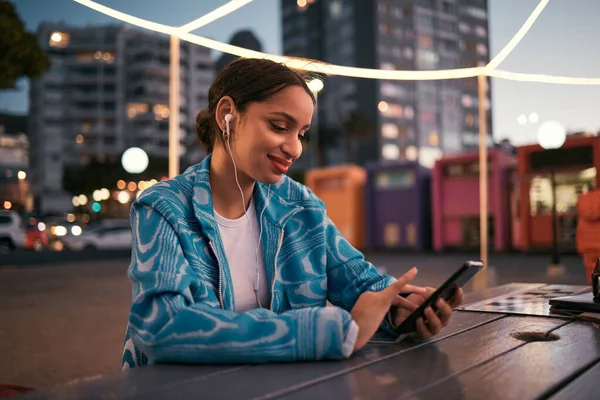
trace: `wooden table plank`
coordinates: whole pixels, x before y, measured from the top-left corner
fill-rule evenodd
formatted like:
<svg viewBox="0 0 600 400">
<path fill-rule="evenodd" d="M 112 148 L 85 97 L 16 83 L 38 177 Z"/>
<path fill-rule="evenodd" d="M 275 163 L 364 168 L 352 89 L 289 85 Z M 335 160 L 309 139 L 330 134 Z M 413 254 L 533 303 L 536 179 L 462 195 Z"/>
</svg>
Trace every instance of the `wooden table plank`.
<svg viewBox="0 0 600 400">
<path fill-rule="evenodd" d="M 506 317 L 438 342 L 417 348 L 400 355 L 307 388 L 303 390 L 280 393 L 284 398 L 298 399 L 307 398 L 323 398 L 329 393 L 335 393 L 337 398 L 360 399 L 379 399 L 398 398 L 405 395 L 410 395 L 433 382 L 440 381 L 487 361 L 522 345 L 522 342 L 511 337 L 512 332 L 523 330 L 545 332 L 555 328 L 565 322 L 554 319 L 542 318 L 529 319 L 518 317 Z"/>
<path fill-rule="evenodd" d="M 412 399 L 447 399 L 451 398 L 472 399 L 515 399 L 522 400 L 543 398 L 551 395 L 565 383 L 572 380 L 600 360 L 600 330 L 592 324 L 579 322 L 571 322 L 553 332 L 561 337 L 558 341 L 529 343 L 466 372 L 452 377 L 410 397 Z"/>
<path fill-rule="evenodd" d="M 405 341 L 398 344 L 370 345 L 346 361 L 317 362 L 311 362 L 288 364 L 270 364 L 258 365 L 254 367 L 200 382 L 190 381 L 178 386 L 176 393 L 171 393 L 168 389 L 142 394 L 138 397 L 146 399 L 188 399 L 202 387 L 203 399 L 227 399 L 252 398 L 264 396 L 270 393 L 276 393 L 308 382 L 344 374 L 354 369 L 395 356 L 423 344 L 416 341 Z M 441 340 L 473 328 L 502 318 L 502 316 L 492 314 L 457 312 L 446 329 L 435 340 Z"/>
<path fill-rule="evenodd" d="M 552 400 L 576 400 L 596 399 L 600 398 L 600 361 L 593 366 L 578 377 L 567 386 L 562 389 L 554 395 L 549 398 Z"/>
<path fill-rule="evenodd" d="M 223 366 L 201 365 L 161 365 L 158 369 L 153 366 L 133 369 L 109 375 L 93 377 L 76 381 L 41 392 L 32 392 L 18 398 L 27 400 L 50 399 L 105 399 L 128 398 L 133 397 L 169 386 L 182 384 L 191 379 L 198 383 L 206 379 L 212 379 L 218 375 L 230 373 L 243 369 L 251 368 L 248 366 Z"/>
<path fill-rule="evenodd" d="M 479 291 L 465 293 L 464 301 L 464 305 L 473 303 L 492 298 L 498 296 L 514 293 L 525 290 L 530 290 L 538 288 L 547 285 L 543 283 L 510 283 L 495 287 L 494 287 Z"/>
</svg>

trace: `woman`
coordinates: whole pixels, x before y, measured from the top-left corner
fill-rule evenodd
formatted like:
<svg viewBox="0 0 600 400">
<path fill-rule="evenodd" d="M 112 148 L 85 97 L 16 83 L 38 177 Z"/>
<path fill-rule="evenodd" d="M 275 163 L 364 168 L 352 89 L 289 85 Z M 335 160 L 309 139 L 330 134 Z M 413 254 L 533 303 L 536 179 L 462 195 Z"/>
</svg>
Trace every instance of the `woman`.
<svg viewBox="0 0 600 400">
<path fill-rule="evenodd" d="M 174 179 L 162 182 L 145 191 L 132 205 L 131 218 L 134 242 L 129 275 L 133 285 L 133 300 L 123 354 L 123 368 L 162 362 L 195 363 L 238 363 L 346 358 L 365 345 L 380 327 L 392 333 L 393 326 L 405 318 L 432 290 L 408 285 L 417 273 L 415 268 L 398 280 L 378 273 L 341 235 L 326 215 L 324 203 L 307 188 L 284 175 L 292 163 L 301 156 L 303 139 L 310 126 L 316 100 L 304 81 L 307 77 L 281 64 L 260 59 L 241 59 L 225 67 L 210 88 L 208 109 L 199 113 L 197 120 L 198 134 L 209 155 L 205 160 Z M 459 290 L 453 304 L 437 303 L 438 315 L 428 308 L 426 324 L 420 319 L 416 335 L 425 338 L 435 335 L 448 321 L 453 308 L 463 300 Z M 334 307 L 326 307 L 327 299 Z"/>
</svg>

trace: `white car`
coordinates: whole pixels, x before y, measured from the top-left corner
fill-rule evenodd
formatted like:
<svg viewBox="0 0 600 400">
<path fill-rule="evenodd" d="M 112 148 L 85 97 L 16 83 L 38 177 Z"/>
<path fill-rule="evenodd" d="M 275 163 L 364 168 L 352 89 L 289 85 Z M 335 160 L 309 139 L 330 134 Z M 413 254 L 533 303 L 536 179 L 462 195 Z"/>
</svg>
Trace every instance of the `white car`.
<svg viewBox="0 0 600 400">
<path fill-rule="evenodd" d="M 62 239 L 67 248 L 74 251 L 89 250 L 122 250 L 131 249 L 132 243 L 132 234 L 129 226 L 101 226 L 91 230 L 85 230 L 78 236 L 69 236 Z"/>
<path fill-rule="evenodd" d="M 17 212 L 8 210 L 9 211 L 0 211 L 0 254 L 7 254 L 14 250 L 24 248 L 26 237 L 23 220 Z"/>
</svg>

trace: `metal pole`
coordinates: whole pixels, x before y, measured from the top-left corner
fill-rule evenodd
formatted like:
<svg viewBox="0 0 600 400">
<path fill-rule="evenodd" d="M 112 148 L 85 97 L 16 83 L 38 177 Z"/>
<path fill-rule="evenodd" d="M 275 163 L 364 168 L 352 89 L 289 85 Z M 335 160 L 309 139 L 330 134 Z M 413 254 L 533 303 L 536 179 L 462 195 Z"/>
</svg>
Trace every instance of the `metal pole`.
<svg viewBox="0 0 600 400">
<path fill-rule="evenodd" d="M 488 177 L 487 160 L 488 156 L 487 147 L 487 116 L 486 101 L 487 103 L 486 92 L 487 81 L 485 74 L 478 76 L 478 100 L 479 122 L 479 169 L 480 173 L 479 186 L 480 190 L 479 194 L 480 200 L 480 258 L 484 265 L 484 269 L 480 273 L 476 275 L 473 281 L 473 290 L 481 290 L 488 287 L 488 193 L 487 189 L 488 185 Z"/>
<path fill-rule="evenodd" d="M 552 266 L 560 266 L 560 258 L 558 246 L 557 218 L 556 201 L 556 186 L 555 173 L 554 168 L 551 172 L 552 203 L 552 244 L 553 248 L 552 253 Z"/>
<path fill-rule="evenodd" d="M 318 95 L 318 91 L 313 91 L 316 102 L 314 120 L 312 123 L 313 127 L 314 142 L 313 163 L 312 168 L 317 168 L 321 167 L 320 162 L 319 137 L 319 110 Z"/>
<path fill-rule="evenodd" d="M 172 35 L 170 38 L 170 74 L 169 97 L 169 108 L 170 112 L 169 123 L 169 176 L 171 178 L 179 174 L 179 153 L 180 129 L 179 125 L 180 95 L 180 39 L 176 36 Z"/>
</svg>

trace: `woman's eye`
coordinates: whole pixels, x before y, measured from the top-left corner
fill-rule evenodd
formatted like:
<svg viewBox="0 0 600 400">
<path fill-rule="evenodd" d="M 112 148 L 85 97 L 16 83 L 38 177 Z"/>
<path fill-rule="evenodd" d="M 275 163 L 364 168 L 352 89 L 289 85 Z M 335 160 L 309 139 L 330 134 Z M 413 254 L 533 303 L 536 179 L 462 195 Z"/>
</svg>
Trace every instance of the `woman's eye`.
<svg viewBox="0 0 600 400">
<path fill-rule="evenodd" d="M 299 140 L 301 141 L 305 141 L 307 139 L 305 135 L 298 135 Z"/>
<path fill-rule="evenodd" d="M 271 123 L 272 128 L 278 131 L 286 131 L 286 128 L 279 126 L 273 123 Z"/>
</svg>

